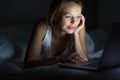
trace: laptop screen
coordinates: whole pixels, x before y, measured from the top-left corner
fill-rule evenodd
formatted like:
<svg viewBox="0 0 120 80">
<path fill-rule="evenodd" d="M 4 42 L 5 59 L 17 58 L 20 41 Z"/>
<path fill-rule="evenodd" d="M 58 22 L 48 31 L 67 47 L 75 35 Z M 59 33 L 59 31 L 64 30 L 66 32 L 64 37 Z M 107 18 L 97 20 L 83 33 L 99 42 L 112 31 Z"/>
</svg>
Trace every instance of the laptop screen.
<svg viewBox="0 0 120 80">
<path fill-rule="evenodd" d="M 119 64 L 120 66 L 120 35 L 119 37 L 120 31 L 120 23 L 116 23 L 114 24 L 113 24 L 107 39 L 105 44 L 103 54 L 100 60 L 100 62 L 98 68 L 99 69 L 106 69 L 118 66 Z"/>
</svg>

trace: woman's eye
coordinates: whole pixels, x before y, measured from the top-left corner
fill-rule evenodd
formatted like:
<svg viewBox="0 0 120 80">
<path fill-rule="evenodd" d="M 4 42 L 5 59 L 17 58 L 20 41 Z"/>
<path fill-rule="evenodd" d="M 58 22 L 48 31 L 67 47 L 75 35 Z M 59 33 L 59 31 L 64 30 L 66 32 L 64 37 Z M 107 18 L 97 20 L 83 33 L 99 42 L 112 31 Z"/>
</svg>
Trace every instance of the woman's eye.
<svg viewBox="0 0 120 80">
<path fill-rule="evenodd" d="M 76 16 L 76 18 L 80 18 L 82 16 Z"/>
<path fill-rule="evenodd" d="M 71 16 L 65 16 L 65 18 L 71 18 Z"/>
</svg>

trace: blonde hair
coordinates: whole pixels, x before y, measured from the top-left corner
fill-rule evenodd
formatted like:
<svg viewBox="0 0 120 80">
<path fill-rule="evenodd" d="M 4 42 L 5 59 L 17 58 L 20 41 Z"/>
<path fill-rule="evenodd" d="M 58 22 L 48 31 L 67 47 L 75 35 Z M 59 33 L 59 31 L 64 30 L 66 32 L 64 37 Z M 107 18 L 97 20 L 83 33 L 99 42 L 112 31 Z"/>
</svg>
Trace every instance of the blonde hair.
<svg viewBox="0 0 120 80">
<path fill-rule="evenodd" d="M 61 18 L 62 13 L 64 8 L 64 5 L 68 4 L 72 2 L 78 4 L 83 10 L 83 5 L 81 1 L 79 0 L 53 0 L 53 1 L 49 9 L 48 15 L 47 18 L 47 23 L 53 28 L 58 24 Z"/>
</svg>

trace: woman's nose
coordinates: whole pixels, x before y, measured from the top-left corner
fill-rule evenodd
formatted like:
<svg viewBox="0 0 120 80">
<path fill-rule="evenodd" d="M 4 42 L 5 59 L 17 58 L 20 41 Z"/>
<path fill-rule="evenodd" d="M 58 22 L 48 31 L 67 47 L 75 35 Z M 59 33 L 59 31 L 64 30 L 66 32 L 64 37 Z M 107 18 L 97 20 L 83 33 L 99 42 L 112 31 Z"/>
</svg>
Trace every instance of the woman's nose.
<svg viewBox="0 0 120 80">
<path fill-rule="evenodd" d="M 75 23 L 76 21 L 76 20 L 73 16 L 71 19 L 71 23 Z"/>
</svg>

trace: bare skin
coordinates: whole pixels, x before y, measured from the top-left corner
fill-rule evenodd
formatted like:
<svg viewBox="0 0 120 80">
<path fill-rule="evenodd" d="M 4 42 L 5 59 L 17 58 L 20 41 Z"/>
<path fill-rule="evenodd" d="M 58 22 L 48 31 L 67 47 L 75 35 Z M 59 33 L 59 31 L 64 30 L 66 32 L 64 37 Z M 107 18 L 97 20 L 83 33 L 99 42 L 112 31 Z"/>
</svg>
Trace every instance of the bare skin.
<svg viewBox="0 0 120 80">
<path fill-rule="evenodd" d="M 77 63 L 84 62 L 88 61 L 87 50 L 86 46 L 85 27 L 85 19 L 81 12 L 82 12 L 81 7 L 78 5 L 74 3 L 69 3 L 65 8 L 64 14 L 61 21 L 60 26 L 59 34 L 55 32 L 53 33 L 52 34 L 51 48 L 51 52 L 53 56 L 53 57 L 43 61 L 40 61 L 40 55 L 42 44 L 43 41 L 48 27 L 47 26 L 44 22 L 41 21 L 35 28 L 35 29 L 31 38 L 31 40 L 28 46 L 25 61 L 25 68 L 36 67 L 40 66 L 44 66 L 54 64 L 58 62 L 64 62 L 69 61 Z M 61 55 L 64 51 L 67 46 L 68 43 L 71 36 L 72 35 L 74 39 L 75 52 L 68 56 L 61 56 Z"/>
</svg>

